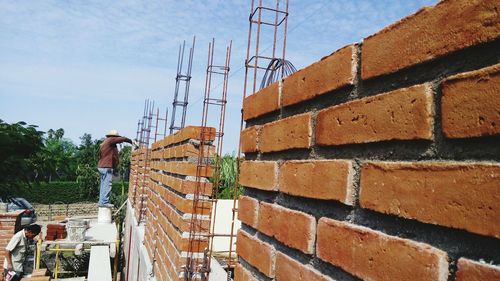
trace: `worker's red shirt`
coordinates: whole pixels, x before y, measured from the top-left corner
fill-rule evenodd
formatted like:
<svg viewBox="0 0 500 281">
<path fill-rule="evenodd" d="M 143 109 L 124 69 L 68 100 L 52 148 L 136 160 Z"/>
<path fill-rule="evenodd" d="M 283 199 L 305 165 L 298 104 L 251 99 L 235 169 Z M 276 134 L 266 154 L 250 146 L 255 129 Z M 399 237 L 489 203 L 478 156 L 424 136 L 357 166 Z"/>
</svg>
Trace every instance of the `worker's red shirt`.
<svg viewBox="0 0 500 281">
<path fill-rule="evenodd" d="M 100 146 L 100 159 L 98 165 L 99 168 L 114 168 L 119 164 L 118 150 L 116 144 L 125 142 L 132 143 L 131 139 L 124 137 L 107 137 Z"/>
</svg>

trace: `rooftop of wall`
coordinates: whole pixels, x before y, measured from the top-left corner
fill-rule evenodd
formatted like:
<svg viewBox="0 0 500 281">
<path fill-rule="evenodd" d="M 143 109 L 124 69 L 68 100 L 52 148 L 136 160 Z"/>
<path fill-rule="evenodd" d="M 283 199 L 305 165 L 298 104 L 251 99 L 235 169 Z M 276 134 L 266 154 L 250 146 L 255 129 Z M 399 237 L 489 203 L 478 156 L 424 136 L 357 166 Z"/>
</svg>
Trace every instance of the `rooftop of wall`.
<svg viewBox="0 0 500 281">
<path fill-rule="evenodd" d="M 175 133 L 168 136 L 163 139 L 156 142 L 152 144 L 152 149 L 156 149 L 185 141 L 191 139 L 201 140 L 202 136 L 202 131 L 204 134 L 203 139 L 206 141 L 213 141 L 215 138 L 215 128 L 211 127 L 205 127 L 203 131 L 203 127 L 199 126 L 188 126 L 180 130 Z"/>
<path fill-rule="evenodd" d="M 497 0 L 443 0 L 434 6 L 424 8 L 365 38 L 361 44 L 352 44 L 339 49 L 331 54 L 285 78 L 281 90 L 276 83 L 245 98 L 243 102 L 244 117 L 245 121 L 271 113 L 279 111 L 282 107 L 292 105 L 353 84 L 359 65 L 361 66 L 361 78 L 365 80 L 389 74 L 423 63 L 433 60 L 471 46 L 496 40 L 500 37 L 500 21 L 498 21 L 496 12 L 500 7 Z"/>
</svg>

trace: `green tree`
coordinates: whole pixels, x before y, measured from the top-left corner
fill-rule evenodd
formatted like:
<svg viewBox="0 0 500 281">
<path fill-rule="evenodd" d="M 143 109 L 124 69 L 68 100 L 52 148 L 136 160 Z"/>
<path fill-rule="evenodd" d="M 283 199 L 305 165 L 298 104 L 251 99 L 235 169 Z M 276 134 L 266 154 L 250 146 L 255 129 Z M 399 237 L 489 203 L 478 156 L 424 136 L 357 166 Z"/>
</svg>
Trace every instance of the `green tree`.
<svg viewBox="0 0 500 281">
<path fill-rule="evenodd" d="M 11 195 L 23 184 L 29 183 L 34 179 L 36 174 L 37 164 L 33 159 L 43 148 L 43 132 L 36 130 L 37 126 L 32 125 L 28 125 L 24 122 L 20 122 L 9 124 L 0 119 L 0 196 L 4 197 Z"/>
<path fill-rule="evenodd" d="M 55 131 L 51 128 L 47 133 L 47 137 L 45 141 L 45 145 L 42 157 L 45 164 L 46 180 L 50 181 L 54 180 L 65 181 L 73 181 L 76 179 L 77 161 L 76 154 L 77 148 L 71 140 L 63 138 L 64 134 L 64 130 L 61 128 Z"/>
<path fill-rule="evenodd" d="M 124 146 L 119 152 L 119 164 L 117 168 L 117 171 L 122 181 L 124 181 L 128 180 L 128 178 L 130 170 L 130 163 L 132 147 L 130 146 Z"/>
<path fill-rule="evenodd" d="M 97 166 L 99 158 L 99 146 L 102 141 L 100 140 L 93 140 L 91 134 L 86 133 L 80 138 L 81 142 L 77 152 L 77 168 L 76 172 L 77 176 L 77 181 L 79 184 L 81 198 L 87 200 L 94 200 L 98 197 L 99 191 L 100 176 L 97 170 Z"/>
</svg>

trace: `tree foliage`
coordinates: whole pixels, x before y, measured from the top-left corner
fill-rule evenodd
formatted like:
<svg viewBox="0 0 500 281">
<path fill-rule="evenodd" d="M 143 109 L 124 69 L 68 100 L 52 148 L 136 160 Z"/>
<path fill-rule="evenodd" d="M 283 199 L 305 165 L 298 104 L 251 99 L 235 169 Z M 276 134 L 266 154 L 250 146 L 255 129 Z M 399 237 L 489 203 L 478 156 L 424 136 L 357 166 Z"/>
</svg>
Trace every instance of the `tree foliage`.
<svg viewBox="0 0 500 281">
<path fill-rule="evenodd" d="M 36 130 L 37 126 L 32 125 L 28 125 L 24 122 L 20 122 L 9 124 L 0 119 L 0 196 L 4 197 L 11 193 L 23 183 L 28 183 L 33 180 L 33 176 L 37 168 L 36 156 L 43 148 L 43 132 Z"/>
<path fill-rule="evenodd" d="M 0 120 L 0 197 L 6 197 L 20 194 L 19 187 L 31 186 L 31 183 L 59 181 L 75 181 L 79 184 L 78 192 L 81 200 L 93 200 L 98 198 L 100 177 L 97 168 L 99 157 L 99 146 L 103 140 L 93 139 L 91 135 L 86 133 L 80 138 L 81 143 L 77 146 L 70 140 L 64 137 L 65 132 L 62 128 L 49 130 L 45 133 L 37 130 L 37 126 L 31 125 L 21 122 L 10 124 Z M 117 171 L 124 180 L 128 179 L 131 147 L 126 146 L 120 152 L 120 164 Z"/>
<path fill-rule="evenodd" d="M 76 171 L 77 177 L 77 181 L 79 185 L 82 199 L 94 199 L 98 198 L 99 192 L 100 175 L 97 170 L 97 166 L 99 158 L 99 147 L 102 140 L 93 140 L 90 134 L 85 133 L 81 138 L 80 136 L 81 143 L 78 149 L 77 156 L 78 162 Z"/>
<path fill-rule="evenodd" d="M 222 157 L 216 155 L 214 161 L 219 161 L 220 167 L 219 185 L 218 192 L 218 199 L 233 199 L 234 193 L 235 184 L 237 173 L 237 160 L 235 156 L 227 154 Z M 237 196 L 241 195 L 242 191 L 242 187 L 238 184 L 237 191 Z M 214 176 L 210 180 L 212 183 L 214 180 Z M 214 174 L 216 171 L 214 169 Z"/>
</svg>

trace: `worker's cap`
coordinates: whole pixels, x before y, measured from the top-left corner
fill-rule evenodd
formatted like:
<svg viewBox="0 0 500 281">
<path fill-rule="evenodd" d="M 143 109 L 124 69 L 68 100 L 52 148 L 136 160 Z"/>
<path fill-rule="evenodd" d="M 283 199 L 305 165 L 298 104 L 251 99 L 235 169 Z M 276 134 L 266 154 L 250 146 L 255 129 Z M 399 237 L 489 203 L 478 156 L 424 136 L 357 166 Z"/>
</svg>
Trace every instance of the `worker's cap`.
<svg viewBox="0 0 500 281">
<path fill-rule="evenodd" d="M 118 137 L 120 136 L 117 130 L 113 129 L 109 131 L 106 135 L 106 137 Z"/>
</svg>

